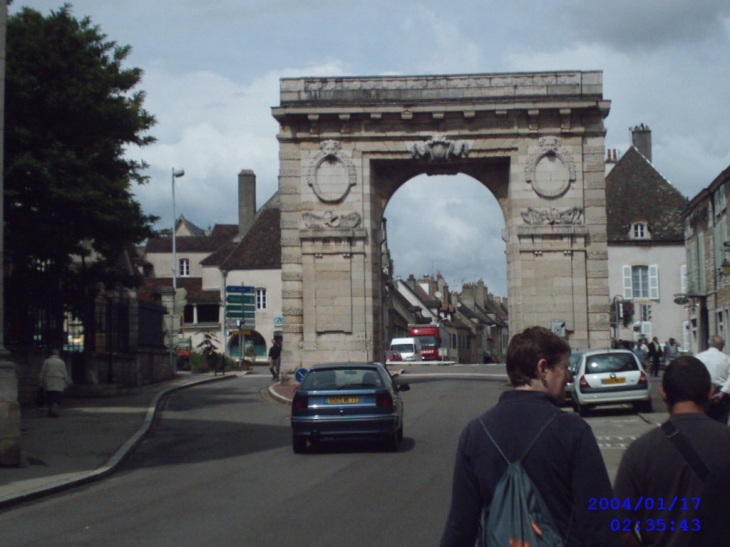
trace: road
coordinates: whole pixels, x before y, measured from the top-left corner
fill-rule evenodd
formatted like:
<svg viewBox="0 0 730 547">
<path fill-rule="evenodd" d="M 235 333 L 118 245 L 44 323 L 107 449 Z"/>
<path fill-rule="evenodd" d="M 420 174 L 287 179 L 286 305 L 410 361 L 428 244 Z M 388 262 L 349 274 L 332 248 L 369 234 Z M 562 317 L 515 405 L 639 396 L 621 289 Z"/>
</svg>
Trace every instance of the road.
<svg viewBox="0 0 730 547">
<path fill-rule="evenodd" d="M 265 374 L 183 390 L 171 397 L 150 434 L 120 471 L 107 480 L 0 513 L 3 546 L 90 546 L 206 546 L 369 546 L 389 543 L 402 547 L 432 545 L 438 542 L 449 504 L 452 461 L 459 433 L 468 420 L 494 404 L 503 389 L 503 381 L 418 377 L 413 369 L 402 376 L 412 384 L 412 390 L 403 394 L 406 405 L 405 437 L 398 453 L 387 453 L 375 442 L 324 442 L 317 450 L 301 456 L 293 454 L 288 419 L 289 407 L 266 399 L 260 392 L 270 384 Z M 653 427 L 629 410 L 598 411 L 588 419 L 602 443 L 604 457 L 617 465 L 623 440 Z"/>
</svg>

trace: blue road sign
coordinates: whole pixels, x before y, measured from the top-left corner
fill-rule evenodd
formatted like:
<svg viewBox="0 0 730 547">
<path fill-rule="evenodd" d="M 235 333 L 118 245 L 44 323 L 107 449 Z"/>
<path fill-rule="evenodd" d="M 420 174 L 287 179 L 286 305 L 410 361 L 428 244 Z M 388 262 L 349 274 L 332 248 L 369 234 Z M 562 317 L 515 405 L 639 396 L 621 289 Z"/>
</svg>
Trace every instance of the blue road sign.
<svg viewBox="0 0 730 547">
<path fill-rule="evenodd" d="M 299 368 L 295 373 L 295 380 L 300 383 L 302 382 L 308 371 L 308 369 L 303 368 Z"/>
<path fill-rule="evenodd" d="M 255 287 L 251 286 L 227 286 L 226 291 L 230 293 L 255 293 Z"/>
</svg>

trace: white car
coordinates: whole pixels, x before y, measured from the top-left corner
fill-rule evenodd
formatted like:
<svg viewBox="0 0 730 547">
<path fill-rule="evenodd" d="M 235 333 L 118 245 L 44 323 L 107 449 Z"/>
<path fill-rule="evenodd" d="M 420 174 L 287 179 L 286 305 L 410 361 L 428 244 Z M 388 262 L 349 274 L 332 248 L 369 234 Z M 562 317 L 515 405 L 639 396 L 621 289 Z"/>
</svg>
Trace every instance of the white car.
<svg viewBox="0 0 730 547">
<path fill-rule="evenodd" d="M 618 349 L 614 350 L 604 349 L 602 350 L 588 350 L 581 353 L 579 359 L 575 365 L 571 396 L 574 410 L 584 417 L 591 407 L 602 404 L 612 404 L 629 403 L 634 405 L 637 411 L 645 413 L 653 412 L 648 376 L 632 351 Z"/>
</svg>

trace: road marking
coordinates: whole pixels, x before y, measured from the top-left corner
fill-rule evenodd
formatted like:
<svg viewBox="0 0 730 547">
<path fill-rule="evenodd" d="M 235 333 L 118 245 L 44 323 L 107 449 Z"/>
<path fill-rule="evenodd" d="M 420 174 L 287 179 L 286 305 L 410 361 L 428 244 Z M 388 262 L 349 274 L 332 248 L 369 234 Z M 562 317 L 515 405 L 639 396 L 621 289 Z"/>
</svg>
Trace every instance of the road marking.
<svg viewBox="0 0 730 547">
<path fill-rule="evenodd" d="M 598 445 L 600 449 L 626 449 L 632 442 L 638 438 L 638 436 L 620 436 L 616 437 L 612 436 L 608 437 L 598 436 L 596 438 Z"/>
</svg>

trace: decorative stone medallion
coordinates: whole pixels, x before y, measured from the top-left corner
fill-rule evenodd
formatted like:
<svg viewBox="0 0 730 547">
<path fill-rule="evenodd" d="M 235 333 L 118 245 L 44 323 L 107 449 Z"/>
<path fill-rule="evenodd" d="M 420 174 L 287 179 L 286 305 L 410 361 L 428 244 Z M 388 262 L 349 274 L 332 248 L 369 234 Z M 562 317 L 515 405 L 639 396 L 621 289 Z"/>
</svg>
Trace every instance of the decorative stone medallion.
<svg viewBox="0 0 730 547">
<path fill-rule="evenodd" d="M 560 196 L 565 193 L 576 179 L 576 173 L 575 164 L 570 152 L 561 147 L 561 140 L 556 137 L 543 137 L 539 139 L 540 151 L 532 155 L 525 169 L 525 177 L 527 182 L 532 184 L 533 188 L 538 195 L 547 198 L 552 198 Z"/>
<path fill-rule="evenodd" d="M 351 186 L 356 185 L 356 170 L 351 161 L 342 155 L 341 143 L 333 140 L 325 140 L 320 145 L 320 151 L 311 159 L 307 175 L 307 182 L 322 203 L 337 203 L 343 200 L 349 192 Z"/>
</svg>

